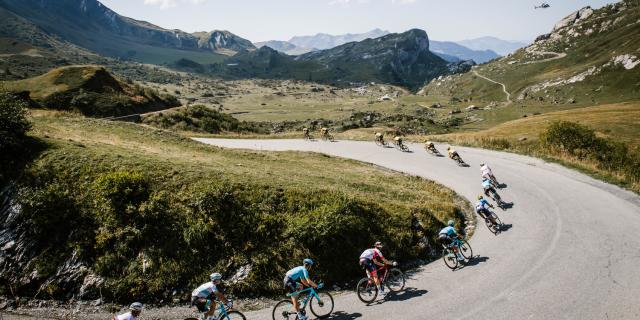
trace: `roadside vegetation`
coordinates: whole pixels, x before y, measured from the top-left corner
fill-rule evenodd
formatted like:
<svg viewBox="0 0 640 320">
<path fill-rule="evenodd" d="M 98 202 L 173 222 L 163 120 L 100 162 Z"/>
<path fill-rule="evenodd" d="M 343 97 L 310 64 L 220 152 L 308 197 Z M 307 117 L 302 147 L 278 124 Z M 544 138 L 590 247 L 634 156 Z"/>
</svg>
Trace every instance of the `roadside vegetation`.
<svg viewBox="0 0 640 320">
<path fill-rule="evenodd" d="M 428 137 L 433 139 L 457 144 L 515 152 L 543 158 L 559 162 L 610 182 L 620 185 L 636 192 L 640 192 L 640 137 L 638 118 L 640 110 L 638 103 L 627 103 L 551 113 L 530 117 L 525 119 L 508 122 L 491 129 L 477 132 L 459 133 Z"/>
<path fill-rule="evenodd" d="M 93 120 L 57 111 L 33 110 L 33 136 L 47 145 L 47 149 L 28 165 L 16 182 L 20 212 L 2 224 L 16 233 L 16 248 L 26 248 L 22 255 L 14 256 L 0 284 L 2 294 L 35 296 L 46 298 L 65 298 L 78 291 L 87 275 L 101 280 L 83 290 L 83 299 L 102 297 L 109 300 L 124 301 L 135 298 L 150 301 L 188 298 L 191 288 L 207 279 L 207 274 L 214 270 L 221 271 L 235 294 L 246 295 L 280 293 L 282 273 L 308 256 L 318 261 L 317 274 L 328 283 L 344 283 L 361 273 L 356 256 L 378 238 L 387 244 L 388 254 L 402 261 L 427 258 L 437 230 L 450 218 L 456 219 L 462 227 L 470 217 L 464 215 L 468 205 L 451 191 L 435 183 L 353 161 L 312 154 L 293 152 L 275 153 L 225 150 L 201 144 L 171 133 L 134 124 Z M 59 276 L 65 265 L 77 263 L 86 267 L 78 278 Z M 36 275 L 25 282 L 18 280 L 29 274 Z"/>
</svg>

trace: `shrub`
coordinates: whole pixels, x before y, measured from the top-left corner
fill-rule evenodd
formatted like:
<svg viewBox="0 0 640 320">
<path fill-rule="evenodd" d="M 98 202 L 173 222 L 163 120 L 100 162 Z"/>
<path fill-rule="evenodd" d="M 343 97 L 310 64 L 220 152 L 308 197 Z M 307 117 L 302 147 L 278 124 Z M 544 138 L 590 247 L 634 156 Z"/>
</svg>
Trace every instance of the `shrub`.
<svg viewBox="0 0 640 320">
<path fill-rule="evenodd" d="M 14 173 L 17 166 L 25 160 L 24 158 L 34 153 L 27 152 L 27 138 L 26 133 L 31 129 L 31 125 L 27 118 L 27 111 L 28 103 L 13 94 L 0 90 L 0 186 L 3 186 L 10 176 Z"/>
<path fill-rule="evenodd" d="M 564 121 L 559 121 L 551 124 L 541 136 L 541 142 L 546 148 L 562 152 L 566 152 L 570 155 L 582 158 L 586 157 L 588 154 L 596 150 L 601 144 L 595 134 L 595 131 L 584 126 L 576 123 Z"/>
</svg>

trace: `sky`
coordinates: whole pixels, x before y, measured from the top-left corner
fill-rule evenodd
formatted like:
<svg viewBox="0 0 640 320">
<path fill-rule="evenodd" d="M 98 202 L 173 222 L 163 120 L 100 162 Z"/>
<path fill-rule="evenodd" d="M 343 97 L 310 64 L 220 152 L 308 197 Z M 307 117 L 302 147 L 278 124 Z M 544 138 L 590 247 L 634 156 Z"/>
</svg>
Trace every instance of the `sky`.
<svg viewBox="0 0 640 320">
<path fill-rule="evenodd" d="M 551 8 L 534 10 L 534 5 L 539 5 L 544 0 L 330 0 L 98 0 L 119 14 L 139 20 L 147 21 L 167 29 L 179 29 L 189 32 L 219 30 L 227 30 L 253 42 L 272 40 L 287 40 L 297 35 L 360 33 L 378 28 L 392 32 L 402 32 L 414 28 L 424 29 L 432 40 L 455 41 L 486 36 L 494 36 L 502 39 L 530 42 L 537 36 L 549 32 L 556 22 L 570 13 L 585 6 L 599 8 L 616 0 L 547 0 Z"/>
</svg>

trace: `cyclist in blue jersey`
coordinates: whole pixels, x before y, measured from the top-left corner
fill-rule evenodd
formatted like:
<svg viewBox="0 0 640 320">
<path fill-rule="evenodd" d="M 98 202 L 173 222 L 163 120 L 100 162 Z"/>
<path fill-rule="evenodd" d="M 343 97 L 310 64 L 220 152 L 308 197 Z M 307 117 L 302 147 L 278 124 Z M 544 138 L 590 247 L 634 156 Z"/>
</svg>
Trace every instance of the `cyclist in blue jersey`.
<svg viewBox="0 0 640 320">
<path fill-rule="evenodd" d="M 310 279 L 309 274 L 309 270 L 313 267 L 314 261 L 308 258 L 303 260 L 303 265 L 294 268 L 288 271 L 285 276 L 284 281 L 284 286 L 287 291 L 291 294 L 296 292 L 302 290 L 303 286 L 317 288 L 318 286 Z M 291 300 L 297 314 L 299 320 L 307 320 L 306 316 L 298 304 L 298 299 L 297 295 L 291 295 Z"/>
<path fill-rule="evenodd" d="M 481 194 L 478 198 L 479 201 L 477 202 L 475 207 L 476 213 L 480 215 L 483 219 L 490 219 L 493 225 L 497 224 L 495 213 L 492 212 L 485 207 L 495 208 L 494 207 L 494 206 L 489 203 L 486 199 L 485 200 Z"/>
<path fill-rule="evenodd" d="M 454 238 L 459 237 L 453 226 L 456 224 L 452 219 L 447 222 L 448 226 L 442 229 L 439 233 L 438 239 L 443 246 L 447 246 L 452 245 Z M 464 261 L 464 257 L 460 253 L 457 245 L 453 245 L 452 247 L 457 257 L 458 261 Z"/>
</svg>

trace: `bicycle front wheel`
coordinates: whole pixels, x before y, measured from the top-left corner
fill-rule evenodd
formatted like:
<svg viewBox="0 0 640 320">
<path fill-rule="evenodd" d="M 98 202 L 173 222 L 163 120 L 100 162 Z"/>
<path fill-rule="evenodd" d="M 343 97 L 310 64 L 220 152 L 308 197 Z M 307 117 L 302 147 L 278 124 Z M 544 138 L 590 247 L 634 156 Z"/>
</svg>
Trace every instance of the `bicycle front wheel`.
<svg viewBox="0 0 640 320">
<path fill-rule="evenodd" d="M 321 318 L 325 318 L 329 316 L 332 312 L 334 308 L 334 304 L 333 297 L 329 293 L 325 292 L 317 292 L 317 297 L 311 297 L 310 306 L 311 311 L 316 317 Z"/>
<path fill-rule="evenodd" d="M 363 302 L 367 304 L 373 302 L 376 298 L 378 293 L 378 289 L 372 280 L 366 277 L 360 280 L 357 285 L 356 289 L 358 298 Z"/>
<path fill-rule="evenodd" d="M 446 266 L 452 270 L 456 269 L 458 266 L 458 260 L 456 256 L 452 250 L 446 248 L 444 249 L 443 250 L 442 257 L 444 262 Z"/>
<path fill-rule="evenodd" d="M 402 271 L 396 268 L 391 268 L 393 269 L 390 269 L 386 279 L 386 284 L 390 291 L 394 292 L 398 292 L 402 290 L 404 288 L 405 284 L 405 277 Z"/>
<path fill-rule="evenodd" d="M 296 312 L 291 301 L 292 300 L 285 299 L 278 302 L 274 307 L 272 312 L 272 316 L 273 320 L 295 320 L 297 316 Z"/>
<path fill-rule="evenodd" d="M 245 316 L 240 312 L 238 311 L 229 311 L 225 314 L 221 314 L 218 318 L 218 320 L 246 320 Z"/>
<path fill-rule="evenodd" d="M 473 258 L 473 254 L 472 249 L 468 242 L 466 240 L 462 240 L 460 241 L 459 250 L 462 255 L 467 261 Z"/>
</svg>

